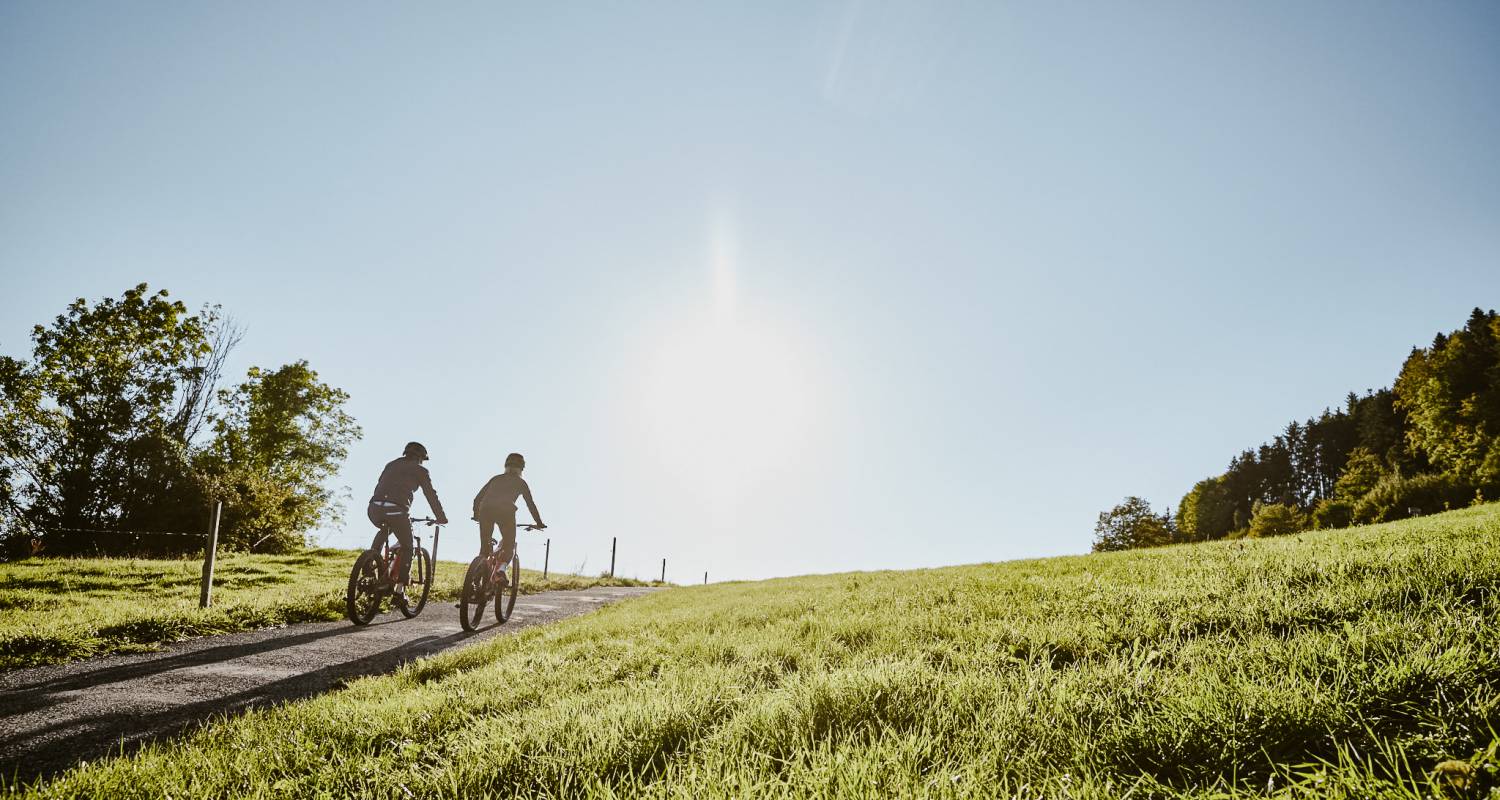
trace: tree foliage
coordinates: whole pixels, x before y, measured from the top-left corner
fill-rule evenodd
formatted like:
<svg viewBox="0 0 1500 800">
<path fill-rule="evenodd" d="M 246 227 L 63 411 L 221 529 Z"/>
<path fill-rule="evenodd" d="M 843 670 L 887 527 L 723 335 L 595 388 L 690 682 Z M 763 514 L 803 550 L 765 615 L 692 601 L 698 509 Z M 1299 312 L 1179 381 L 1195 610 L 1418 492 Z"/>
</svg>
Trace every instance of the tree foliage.
<svg viewBox="0 0 1500 800">
<path fill-rule="evenodd" d="M 1406 413 L 1409 421 L 1405 438 L 1413 450 L 1421 453 L 1440 471 L 1472 477 L 1483 483 L 1500 482 L 1500 315 L 1475 308 L 1465 327 L 1447 336 L 1439 336 L 1429 349 L 1413 349 L 1396 381 L 1397 406 Z"/>
<path fill-rule="evenodd" d="M 241 336 L 216 305 L 191 314 L 183 303 L 141 284 L 112 299 L 75 301 L 49 325 L 34 327 L 30 359 L 0 357 L 0 507 L 5 515 L 0 533 L 13 553 L 19 542 L 39 537 L 49 554 L 93 552 L 158 552 L 202 545 L 180 537 L 112 537 L 97 531 L 202 531 L 209 497 L 227 472 L 259 468 L 269 485 L 285 491 L 274 503 L 300 511 L 280 518 L 297 540 L 330 502 L 322 485 L 359 431 L 341 408 L 347 395 L 319 383 L 304 361 L 276 370 L 270 389 L 258 369 L 241 388 L 222 394 L 218 387 L 225 361 Z M 232 525 L 221 530 L 221 540 L 231 547 L 245 539 Z M 259 450 L 220 444 L 231 441 L 272 442 Z M 242 514 L 271 501 L 258 499 L 236 510 Z"/>
<path fill-rule="evenodd" d="M 1157 515 L 1146 501 L 1139 497 L 1131 496 L 1107 512 L 1100 513 L 1095 528 L 1096 538 L 1092 549 L 1097 552 L 1112 551 L 1169 544 L 1174 541 L 1174 528 L 1170 515 Z"/>
<path fill-rule="evenodd" d="M 274 549 L 282 550 L 302 544 L 300 533 L 314 528 L 334 507 L 334 497 L 326 485 L 361 430 L 343 409 L 348 393 L 322 383 L 304 359 L 272 371 L 250 368 L 245 383 L 221 393 L 224 413 L 215 420 L 215 437 L 198 459 L 215 495 L 230 499 L 225 519 L 229 528 L 248 545 L 272 544 Z"/>
<path fill-rule="evenodd" d="M 1267 442 L 1233 456 L 1225 472 L 1197 482 L 1180 501 L 1175 521 L 1178 539 L 1191 541 L 1260 534 L 1295 517 L 1298 526 L 1325 528 L 1392 519 L 1458 507 L 1484 496 L 1500 497 L 1500 314 L 1475 308 L 1462 329 L 1435 337 L 1430 347 L 1412 349 L 1392 387 L 1347 395 L 1341 408 L 1330 408 L 1304 421 L 1292 421 Z M 1258 516 L 1272 514 L 1257 526 Z"/>
</svg>

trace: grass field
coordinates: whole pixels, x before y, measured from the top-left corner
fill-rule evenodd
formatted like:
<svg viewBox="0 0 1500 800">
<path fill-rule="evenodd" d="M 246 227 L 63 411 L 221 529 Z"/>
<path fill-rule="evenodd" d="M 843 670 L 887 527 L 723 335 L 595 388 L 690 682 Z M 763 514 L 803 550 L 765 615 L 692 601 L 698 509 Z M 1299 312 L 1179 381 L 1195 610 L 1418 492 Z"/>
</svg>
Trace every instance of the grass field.
<svg viewBox="0 0 1500 800">
<path fill-rule="evenodd" d="M 67 661 L 104 654 L 144 650 L 184 638 L 302 622 L 339 619 L 344 615 L 344 591 L 357 551 L 322 549 L 284 556 L 225 554 L 216 564 L 213 607 L 198 609 L 202 560 L 94 559 L 34 559 L 0 564 L 0 669 Z M 639 581 L 552 574 L 544 581 L 539 572 L 523 571 L 523 591 L 532 592 L 602 585 L 641 585 Z M 432 601 L 455 600 L 466 564 L 438 561 Z"/>
<path fill-rule="evenodd" d="M 38 797 L 876 797 L 1344 797 L 1349 798 L 1492 797 L 1500 710 L 1500 504 L 1420 519 L 1344 531 L 1153 550 L 916 571 L 835 575 L 675 589 L 412 664 L 393 676 L 365 679 L 333 694 L 220 722 L 182 741 L 85 766 L 23 792 Z"/>
</svg>

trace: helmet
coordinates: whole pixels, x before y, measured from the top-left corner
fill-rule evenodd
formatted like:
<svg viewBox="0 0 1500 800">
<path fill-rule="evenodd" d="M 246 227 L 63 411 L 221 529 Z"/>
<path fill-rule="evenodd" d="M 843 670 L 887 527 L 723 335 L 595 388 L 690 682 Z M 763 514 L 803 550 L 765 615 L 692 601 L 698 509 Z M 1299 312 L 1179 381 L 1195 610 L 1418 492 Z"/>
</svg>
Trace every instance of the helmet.
<svg viewBox="0 0 1500 800">
<path fill-rule="evenodd" d="M 511 453 L 506 457 L 505 466 L 507 468 L 514 466 L 525 468 L 525 460 L 523 455 L 519 453 Z"/>
<path fill-rule="evenodd" d="M 427 460 L 429 456 L 426 448 L 420 442 L 408 442 L 403 451 L 403 456 L 408 457 L 415 457 L 421 460 Z"/>
</svg>

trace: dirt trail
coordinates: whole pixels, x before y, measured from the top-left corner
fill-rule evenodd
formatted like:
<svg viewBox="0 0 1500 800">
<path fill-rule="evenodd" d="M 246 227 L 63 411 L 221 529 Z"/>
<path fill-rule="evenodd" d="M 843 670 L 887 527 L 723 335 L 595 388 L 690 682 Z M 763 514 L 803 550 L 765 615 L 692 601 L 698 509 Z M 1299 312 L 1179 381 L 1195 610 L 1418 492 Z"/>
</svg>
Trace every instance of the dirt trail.
<svg viewBox="0 0 1500 800">
<path fill-rule="evenodd" d="M 634 587 L 599 587 L 581 590 L 557 591 L 519 597 L 510 622 L 486 627 L 470 635 L 462 632 L 453 603 L 432 602 L 418 618 L 408 620 L 395 613 L 380 616 L 369 627 L 357 628 L 346 621 L 306 624 L 191 640 L 154 653 L 110 657 L 81 662 L 0 673 L 0 775 L 32 779 L 53 774 L 79 763 L 177 733 L 213 715 L 309 697 L 336 688 L 352 678 L 390 672 L 406 661 L 590 611 L 601 605 L 653 591 Z"/>
</svg>

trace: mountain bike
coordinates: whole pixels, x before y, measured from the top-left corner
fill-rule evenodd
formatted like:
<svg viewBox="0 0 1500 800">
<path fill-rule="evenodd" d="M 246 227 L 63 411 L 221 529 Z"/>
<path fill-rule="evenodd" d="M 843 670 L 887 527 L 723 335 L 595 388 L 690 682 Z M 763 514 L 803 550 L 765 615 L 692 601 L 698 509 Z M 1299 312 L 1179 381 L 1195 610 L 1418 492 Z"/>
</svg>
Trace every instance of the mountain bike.
<svg viewBox="0 0 1500 800">
<path fill-rule="evenodd" d="M 400 573 L 400 548 L 392 543 L 393 532 L 388 528 L 381 527 L 382 534 L 375 544 L 358 557 L 351 571 L 346 596 L 347 617 L 356 625 L 367 625 L 381 612 L 385 601 L 394 595 L 394 581 Z M 434 528 L 432 555 L 422 546 L 421 537 L 413 531 L 412 563 L 404 603 L 393 603 L 407 619 L 416 617 L 425 608 L 432 586 L 434 574 L 434 561 L 441 529 L 434 518 L 411 518 L 412 524 L 421 523 Z"/>
<path fill-rule="evenodd" d="M 494 603 L 493 613 L 497 623 L 503 623 L 510 619 L 519 590 L 521 579 L 521 567 L 517 547 L 508 563 L 501 561 L 499 543 L 492 538 L 490 542 L 490 553 L 486 556 L 476 556 L 470 563 L 463 583 L 459 605 L 461 625 L 465 631 L 474 631 L 483 619 L 485 606 L 493 599 Z M 530 531 L 541 529 L 536 525 L 524 524 L 517 527 Z"/>
</svg>

